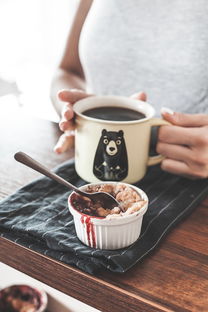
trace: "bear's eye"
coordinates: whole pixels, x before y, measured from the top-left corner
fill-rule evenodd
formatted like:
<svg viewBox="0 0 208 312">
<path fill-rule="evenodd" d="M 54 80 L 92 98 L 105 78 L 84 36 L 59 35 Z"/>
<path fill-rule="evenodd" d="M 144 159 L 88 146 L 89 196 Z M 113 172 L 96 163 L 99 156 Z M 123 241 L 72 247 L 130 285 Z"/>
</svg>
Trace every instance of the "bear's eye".
<svg viewBox="0 0 208 312">
<path fill-rule="evenodd" d="M 108 139 L 104 139 L 103 142 L 104 144 L 108 144 Z"/>
<path fill-rule="evenodd" d="M 116 144 L 119 145 L 121 144 L 121 140 L 117 139 L 119 140 L 116 140 Z"/>
</svg>

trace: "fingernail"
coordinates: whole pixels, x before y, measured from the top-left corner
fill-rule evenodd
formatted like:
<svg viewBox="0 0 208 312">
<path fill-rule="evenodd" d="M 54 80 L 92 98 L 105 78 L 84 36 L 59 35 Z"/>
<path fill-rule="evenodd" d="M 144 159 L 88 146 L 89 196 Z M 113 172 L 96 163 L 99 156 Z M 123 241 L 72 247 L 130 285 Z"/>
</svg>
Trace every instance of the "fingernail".
<svg viewBox="0 0 208 312">
<path fill-rule="evenodd" d="M 54 152 L 57 154 L 61 154 L 61 150 L 58 148 L 55 149 L 54 147 Z"/>
<path fill-rule="evenodd" d="M 66 94 L 64 93 L 70 90 L 64 89 L 60 90 L 57 92 L 57 98 L 61 100 L 63 100 L 60 98 L 64 95 L 62 94 Z"/>
<path fill-rule="evenodd" d="M 61 96 L 59 95 L 65 90 L 59 90 L 57 93 L 57 97 Z"/>
<path fill-rule="evenodd" d="M 175 112 L 171 109 L 167 107 L 162 107 L 161 110 L 161 114 L 166 113 L 170 114 L 171 115 L 175 114 L 173 113 Z"/>
<path fill-rule="evenodd" d="M 67 130 L 64 132 L 67 137 L 74 136 L 75 135 L 75 131 L 73 130 Z"/>
<path fill-rule="evenodd" d="M 61 131 L 65 131 L 65 122 L 64 121 L 59 123 L 59 127 Z"/>
<path fill-rule="evenodd" d="M 56 93 L 59 94 L 63 92 L 68 91 L 69 91 L 69 89 L 61 89 Z"/>
<path fill-rule="evenodd" d="M 130 98 L 139 100 L 146 101 L 146 99 L 147 97 L 145 92 L 138 92 L 140 93 L 135 93 L 130 96 Z"/>
</svg>

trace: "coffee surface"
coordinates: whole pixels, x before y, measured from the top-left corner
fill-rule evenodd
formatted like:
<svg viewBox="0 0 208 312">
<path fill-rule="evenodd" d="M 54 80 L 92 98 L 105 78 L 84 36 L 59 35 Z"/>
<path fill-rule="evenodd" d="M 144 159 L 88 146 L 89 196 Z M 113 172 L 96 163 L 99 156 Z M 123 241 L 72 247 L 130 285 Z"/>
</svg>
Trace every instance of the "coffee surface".
<svg viewBox="0 0 208 312">
<path fill-rule="evenodd" d="M 82 114 L 86 116 L 98 119 L 113 121 L 132 121 L 142 119 L 146 117 L 143 113 L 137 111 L 132 109 L 120 107 L 115 107 L 111 106 L 113 107 L 98 107 L 86 110 Z"/>
</svg>

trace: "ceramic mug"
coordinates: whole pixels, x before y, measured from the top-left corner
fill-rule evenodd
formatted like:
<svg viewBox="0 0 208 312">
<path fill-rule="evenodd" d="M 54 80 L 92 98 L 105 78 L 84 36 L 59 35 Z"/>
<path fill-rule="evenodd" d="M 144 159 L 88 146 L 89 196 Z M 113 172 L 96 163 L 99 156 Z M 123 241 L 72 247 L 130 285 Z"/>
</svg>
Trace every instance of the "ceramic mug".
<svg viewBox="0 0 208 312">
<path fill-rule="evenodd" d="M 151 127 L 170 124 L 161 118 L 153 118 L 155 110 L 149 103 L 121 96 L 92 96 L 81 100 L 75 103 L 74 107 L 76 128 L 75 129 L 75 168 L 79 176 L 86 181 L 90 182 L 107 181 L 120 181 L 128 183 L 134 183 L 142 179 L 146 172 L 148 166 L 154 165 L 160 163 L 163 158 L 161 155 L 149 156 Z M 84 114 L 85 111 L 100 107 L 110 107 L 125 108 L 139 112 L 144 114 L 143 118 L 129 121 L 113 121 L 90 117 Z"/>
</svg>

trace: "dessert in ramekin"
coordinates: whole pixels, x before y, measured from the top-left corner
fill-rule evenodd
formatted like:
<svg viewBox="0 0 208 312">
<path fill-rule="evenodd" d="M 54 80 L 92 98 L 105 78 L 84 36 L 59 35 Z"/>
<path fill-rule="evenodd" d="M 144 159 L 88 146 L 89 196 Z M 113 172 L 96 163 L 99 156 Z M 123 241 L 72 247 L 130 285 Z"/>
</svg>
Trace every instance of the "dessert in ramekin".
<svg viewBox="0 0 208 312">
<path fill-rule="evenodd" d="M 47 306 L 47 297 L 46 293 L 42 290 L 37 289 L 27 285 L 12 285 L 12 286 L 5 288 L 0 291 L 0 311 L 3 312 L 44 312 Z"/>
<path fill-rule="evenodd" d="M 119 207 L 116 207 L 111 210 L 106 207 L 101 207 L 101 203 L 94 204 L 87 198 L 81 197 L 74 192 L 70 194 L 68 201 L 69 209 L 74 218 L 75 227 L 78 238 L 86 245 L 94 248 L 105 249 L 118 249 L 126 247 L 130 245 L 136 241 L 140 235 L 143 216 L 147 209 L 148 205 L 148 197 L 142 190 L 135 186 L 124 183 L 112 182 L 101 182 L 99 183 L 93 183 L 82 186 L 81 189 L 87 192 L 103 191 L 109 193 L 115 197 L 119 203 Z"/>
</svg>

